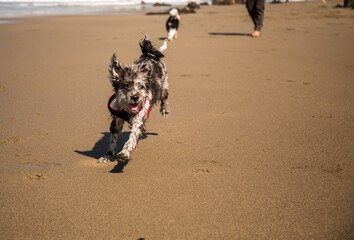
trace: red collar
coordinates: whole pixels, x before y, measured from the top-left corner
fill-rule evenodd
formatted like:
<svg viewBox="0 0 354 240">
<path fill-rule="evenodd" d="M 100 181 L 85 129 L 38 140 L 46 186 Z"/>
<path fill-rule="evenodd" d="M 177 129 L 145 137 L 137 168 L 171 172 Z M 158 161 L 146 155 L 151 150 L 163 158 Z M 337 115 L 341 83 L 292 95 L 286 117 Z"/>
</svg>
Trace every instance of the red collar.
<svg viewBox="0 0 354 240">
<path fill-rule="evenodd" d="M 132 114 L 127 112 L 124 110 L 117 110 L 112 108 L 111 105 L 111 104 L 116 97 L 116 92 L 109 98 L 108 103 L 108 108 L 111 114 L 119 118 L 128 122 L 129 123 L 130 118 L 136 115 L 137 114 Z M 138 111 L 141 112 L 146 103 L 146 101 L 149 101 L 150 103 L 150 99 L 148 98 L 147 98 L 144 103 L 144 104 L 140 110 Z M 147 115 L 147 119 L 149 119 L 149 117 L 150 109 L 148 109 Z"/>
</svg>

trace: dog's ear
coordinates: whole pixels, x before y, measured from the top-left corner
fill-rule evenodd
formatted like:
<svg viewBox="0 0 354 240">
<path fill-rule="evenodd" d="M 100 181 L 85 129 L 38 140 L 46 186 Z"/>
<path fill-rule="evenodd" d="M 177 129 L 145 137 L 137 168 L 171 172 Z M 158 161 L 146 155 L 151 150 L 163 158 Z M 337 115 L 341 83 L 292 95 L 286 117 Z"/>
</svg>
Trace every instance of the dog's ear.
<svg viewBox="0 0 354 240">
<path fill-rule="evenodd" d="M 113 87 L 117 90 L 118 82 L 122 80 L 124 75 L 124 69 L 122 65 L 119 62 L 117 58 L 115 53 L 114 53 L 111 59 L 111 61 L 109 67 L 108 71 L 109 70 L 110 75 L 109 77 Z"/>
</svg>

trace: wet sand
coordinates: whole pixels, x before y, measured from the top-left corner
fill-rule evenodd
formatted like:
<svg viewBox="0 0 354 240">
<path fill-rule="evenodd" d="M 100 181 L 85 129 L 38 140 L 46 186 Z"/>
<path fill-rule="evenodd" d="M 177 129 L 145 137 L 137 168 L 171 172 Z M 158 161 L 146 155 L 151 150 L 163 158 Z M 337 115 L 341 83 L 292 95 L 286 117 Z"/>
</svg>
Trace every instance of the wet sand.
<svg viewBox="0 0 354 240">
<path fill-rule="evenodd" d="M 107 75 L 107 67 L 112 53 L 116 52 L 120 61 L 128 65 L 140 55 L 138 43 L 146 31 L 156 46 L 160 46 L 165 33 L 164 26 L 167 16 L 159 15 L 74 16 L 22 19 L 15 23 L 0 25 L 0 214 L 0 239 L 300 239 L 353 239 L 353 169 L 354 143 L 353 138 L 354 10 L 333 8 L 339 1 L 328 1 L 327 6 L 319 2 L 267 5 L 262 38 L 256 39 L 249 37 L 253 27 L 244 5 L 203 7 L 197 14 L 183 15 L 178 39 L 169 44 L 165 60 L 169 72 L 171 113 L 165 120 L 156 108 L 150 115 L 147 138 L 141 140 L 132 155 L 132 161 L 125 165 L 115 163 L 99 164 L 95 160 L 103 155 L 107 146 L 110 119 L 106 103 L 112 91 Z M 118 147 L 127 140 L 129 130 L 126 126 Z"/>
</svg>

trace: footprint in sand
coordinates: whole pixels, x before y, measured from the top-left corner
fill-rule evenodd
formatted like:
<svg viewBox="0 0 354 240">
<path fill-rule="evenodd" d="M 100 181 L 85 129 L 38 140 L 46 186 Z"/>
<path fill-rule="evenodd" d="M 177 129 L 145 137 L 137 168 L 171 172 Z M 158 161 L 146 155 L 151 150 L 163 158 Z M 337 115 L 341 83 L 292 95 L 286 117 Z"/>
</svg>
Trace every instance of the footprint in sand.
<svg viewBox="0 0 354 240">
<path fill-rule="evenodd" d="M 23 161 L 20 163 L 22 164 L 34 167 L 52 167 L 59 166 L 63 165 L 61 163 L 53 162 L 49 162 L 43 159 L 35 158 L 32 159 Z"/>
<path fill-rule="evenodd" d="M 213 75 L 209 74 L 201 74 L 200 76 L 205 77 L 209 77 Z"/>
<path fill-rule="evenodd" d="M 183 74 L 179 76 L 183 77 L 191 77 L 193 75 L 187 74 Z"/>
<path fill-rule="evenodd" d="M 194 173 L 200 174 L 201 173 L 211 173 L 213 167 L 222 167 L 227 166 L 225 167 L 230 167 L 232 166 L 223 163 L 219 161 L 211 160 L 202 160 L 201 163 L 206 166 L 199 168 L 195 168 L 191 171 Z"/>
<path fill-rule="evenodd" d="M 185 145 L 189 145 L 189 143 L 181 140 L 176 141 L 177 144 Z"/>
<path fill-rule="evenodd" d="M 21 158 L 25 157 L 29 157 L 33 155 L 29 153 L 22 154 L 20 153 L 15 153 L 16 158 L 17 157 L 21 157 Z"/>
<path fill-rule="evenodd" d="M 330 119 L 334 117 L 330 115 L 327 116 L 319 115 L 312 115 L 312 118 L 320 119 L 325 118 Z"/>
<path fill-rule="evenodd" d="M 20 164 L 27 165 L 30 167 L 51 167 L 60 166 L 63 164 L 56 162 L 50 162 L 44 159 L 45 158 L 39 158 L 32 155 L 34 154 L 28 153 L 15 153 L 15 156 L 21 159 L 22 160 L 20 163 Z"/>
<path fill-rule="evenodd" d="M 295 83 L 295 81 L 293 80 L 285 80 L 285 82 L 291 83 Z"/>
<path fill-rule="evenodd" d="M 30 180 L 43 180 L 47 178 L 42 174 L 37 174 L 32 176 L 27 176 L 27 179 Z"/>
<path fill-rule="evenodd" d="M 203 160 L 202 163 L 204 164 L 208 164 L 215 165 L 220 167 L 223 166 L 223 163 L 218 161 L 210 160 Z"/>
<path fill-rule="evenodd" d="M 221 113 L 217 113 L 215 114 L 219 117 L 223 117 L 231 114 L 227 113 L 228 112 L 219 112 Z"/>
<path fill-rule="evenodd" d="M 297 170 L 302 171 L 307 170 L 311 170 L 316 169 L 326 173 L 337 174 L 341 173 L 344 169 L 344 168 L 341 164 L 337 164 L 333 166 L 325 167 L 323 166 L 317 167 L 310 165 L 302 165 L 294 166 L 291 168 L 293 171 Z"/>
<path fill-rule="evenodd" d="M 208 169 L 193 169 L 192 172 L 194 173 L 198 173 L 196 174 L 201 173 L 209 173 L 212 171 Z"/>
<path fill-rule="evenodd" d="M 37 112 L 39 113 L 34 113 L 34 115 L 40 117 L 44 115 L 43 113 Z"/>
<path fill-rule="evenodd" d="M 27 141 L 27 139 L 23 139 L 18 137 L 12 137 L 12 138 L 4 140 L 2 140 L 0 141 L 0 145 L 6 144 L 17 143 L 15 144 L 20 143 L 26 143 Z"/>
<path fill-rule="evenodd" d="M 48 136 L 50 134 L 47 132 L 42 132 L 37 134 L 39 135 L 37 136 Z"/>
<path fill-rule="evenodd" d="M 326 173 L 341 173 L 344 169 L 340 164 L 336 164 L 338 165 L 332 167 L 324 168 L 322 171 Z"/>
<path fill-rule="evenodd" d="M 260 147 L 259 146 L 258 151 L 263 153 L 267 152 L 267 148 L 265 147 Z"/>
<path fill-rule="evenodd" d="M 230 164 L 226 164 L 222 162 L 213 160 L 203 160 L 202 163 L 206 165 L 208 164 L 212 166 L 221 167 L 227 167 L 231 168 L 231 165 Z"/>
<path fill-rule="evenodd" d="M 286 31 L 297 31 L 297 29 L 295 28 L 286 28 Z"/>
<path fill-rule="evenodd" d="M 322 150 L 321 152 L 326 155 L 329 155 L 329 152 L 326 150 Z"/>
</svg>

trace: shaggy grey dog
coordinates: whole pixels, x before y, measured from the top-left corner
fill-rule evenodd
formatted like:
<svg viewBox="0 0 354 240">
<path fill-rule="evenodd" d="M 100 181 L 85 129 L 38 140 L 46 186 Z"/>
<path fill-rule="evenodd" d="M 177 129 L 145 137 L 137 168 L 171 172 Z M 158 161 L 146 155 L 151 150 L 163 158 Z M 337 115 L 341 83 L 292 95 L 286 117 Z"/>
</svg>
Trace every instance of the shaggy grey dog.
<svg viewBox="0 0 354 240">
<path fill-rule="evenodd" d="M 145 132 L 145 125 L 148 118 L 150 110 L 160 101 L 160 112 L 165 118 L 169 111 L 169 107 L 167 102 L 168 94 L 168 78 L 166 66 L 161 58 L 165 57 L 163 53 L 167 47 L 166 41 L 158 51 L 151 43 L 147 35 L 140 43 L 142 53 L 139 59 L 130 65 L 124 65 L 119 62 L 115 54 L 113 54 L 109 68 L 109 78 L 114 89 L 115 93 L 108 102 L 108 107 L 112 115 L 112 120 L 110 128 L 110 140 L 108 149 L 106 155 L 97 160 L 100 162 L 114 161 L 116 158 L 121 161 L 128 161 L 132 151 L 137 145 L 139 139 Z M 116 154 L 116 149 L 118 138 L 123 129 L 124 121 L 128 121 L 131 131 L 128 139 L 120 153 Z M 115 99 L 114 108 L 109 105 Z"/>
</svg>

